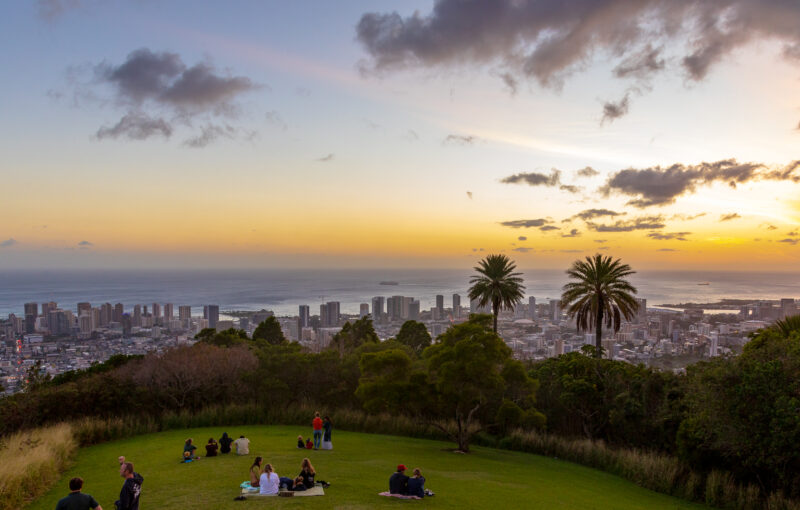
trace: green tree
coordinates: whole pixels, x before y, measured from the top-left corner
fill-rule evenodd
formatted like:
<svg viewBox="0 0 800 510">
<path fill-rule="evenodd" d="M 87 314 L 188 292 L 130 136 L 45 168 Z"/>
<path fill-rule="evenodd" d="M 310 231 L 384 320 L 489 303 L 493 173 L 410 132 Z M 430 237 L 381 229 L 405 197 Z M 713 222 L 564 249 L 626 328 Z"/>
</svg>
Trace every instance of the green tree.
<svg viewBox="0 0 800 510">
<path fill-rule="evenodd" d="M 388 412 L 396 412 L 400 411 L 404 403 L 409 400 L 409 377 L 412 361 L 406 352 L 398 349 L 387 350 L 362 354 L 359 365 L 361 374 L 356 392 L 356 396 L 362 403 L 365 410 L 371 413 Z"/>
<path fill-rule="evenodd" d="M 395 339 L 400 343 L 408 346 L 419 356 L 425 348 L 431 345 L 431 337 L 426 327 L 423 323 L 411 320 L 407 320 L 402 326 Z"/>
<path fill-rule="evenodd" d="M 604 323 L 607 328 L 613 327 L 615 333 L 619 330 L 622 319 L 631 320 L 635 315 L 639 306 L 634 296 L 638 292 L 625 278 L 636 273 L 626 264 L 621 263 L 620 259 L 612 260 L 611 256 L 596 254 L 592 257 L 587 256 L 584 261 L 577 259 L 566 273 L 573 280 L 564 285 L 561 303 L 570 317 L 575 317 L 578 331 L 585 331 L 594 326 L 595 331 L 595 356 L 600 357 L 602 353 L 602 330 Z"/>
<path fill-rule="evenodd" d="M 365 344 L 378 344 L 380 340 L 374 329 L 372 320 L 367 316 L 353 322 L 347 322 L 342 328 L 332 339 L 329 348 L 338 351 L 341 358 L 357 349 Z"/>
<path fill-rule="evenodd" d="M 484 424 L 495 422 L 498 410 L 505 398 L 521 408 L 530 407 L 534 401 L 535 382 L 529 378 L 518 361 L 511 359 L 511 350 L 498 335 L 486 327 L 485 315 L 472 316 L 468 322 L 452 327 L 439 337 L 439 342 L 427 348 L 422 355 L 428 362 L 428 376 L 437 400 L 436 407 L 439 420 L 434 420 L 432 424 L 449 436 L 458 446 L 459 450 L 467 452 L 472 436 L 483 428 Z"/>
<path fill-rule="evenodd" d="M 287 343 L 287 341 L 277 320 L 274 316 L 270 316 L 259 324 L 253 333 L 252 338 L 257 341 L 264 341 L 268 344 L 273 345 L 279 345 Z"/>
<path fill-rule="evenodd" d="M 222 347 L 233 347 L 233 346 L 247 343 L 246 331 L 232 328 L 219 332 L 212 328 L 205 328 L 194 337 L 201 342 Z"/>
<path fill-rule="evenodd" d="M 491 304 L 494 317 L 493 332 L 497 333 L 497 322 L 499 313 L 502 308 L 513 310 L 523 297 L 525 288 L 522 282 L 521 273 L 514 272 L 517 265 L 504 254 L 492 254 L 483 259 L 474 269 L 478 274 L 471 277 L 468 295 L 471 300 L 478 300 L 478 305 L 482 307 Z"/>
</svg>

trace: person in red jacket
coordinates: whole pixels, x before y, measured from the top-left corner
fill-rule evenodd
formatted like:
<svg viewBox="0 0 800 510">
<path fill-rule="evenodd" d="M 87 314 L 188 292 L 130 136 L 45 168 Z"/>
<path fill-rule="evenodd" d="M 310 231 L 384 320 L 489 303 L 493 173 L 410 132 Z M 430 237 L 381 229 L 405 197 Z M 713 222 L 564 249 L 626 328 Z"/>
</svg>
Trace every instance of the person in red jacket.
<svg viewBox="0 0 800 510">
<path fill-rule="evenodd" d="M 320 413 L 316 411 L 315 417 L 312 422 L 313 430 L 314 445 L 314 449 L 318 449 L 321 445 L 322 438 L 323 432 L 323 421 L 320 417 Z"/>
</svg>

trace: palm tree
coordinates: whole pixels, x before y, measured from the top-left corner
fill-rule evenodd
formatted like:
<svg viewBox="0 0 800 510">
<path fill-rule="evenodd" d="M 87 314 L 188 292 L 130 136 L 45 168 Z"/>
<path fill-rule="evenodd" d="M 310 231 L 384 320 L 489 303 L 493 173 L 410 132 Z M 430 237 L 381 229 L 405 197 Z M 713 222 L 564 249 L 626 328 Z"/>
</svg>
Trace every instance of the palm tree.
<svg viewBox="0 0 800 510">
<path fill-rule="evenodd" d="M 471 300 L 478 299 L 478 306 L 483 307 L 490 303 L 494 314 L 493 329 L 496 334 L 498 316 L 501 308 L 512 310 L 523 298 L 525 288 L 522 282 L 521 273 L 514 272 L 516 265 L 504 254 L 492 254 L 480 261 L 478 266 L 474 268 L 478 275 L 470 277 L 470 288 L 467 294 Z"/>
<path fill-rule="evenodd" d="M 637 313 L 639 304 L 633 295 L 637 293 L 637 289 L 632 286 L 625 278 L 635 273 L 629 265 L 621 263 L 620 259 L 613 260 L 610 256 L 604 257 L 597 253 L 592 257 L 587 256 L 584 261 L 577 259 L 566 273 L 573 280 L 564 286 L 560 305 L 565 308 L 568 316 L 576 318 L 578 331 L 585 331 L 594 325 L 596 347 L 595 356 L 601 357 L 602 326 L 613 327 L 615 332 L 619 331 L 622 317 L 630 321 Z"/>
<path fill-rule="evenodd" d="M 783 319 L 776 321 L 771 328 L 787 337 L 794 331 L 800 331 L 800 315 L 794 315 L 792 316 L 788 316 Z"/>
</svg>

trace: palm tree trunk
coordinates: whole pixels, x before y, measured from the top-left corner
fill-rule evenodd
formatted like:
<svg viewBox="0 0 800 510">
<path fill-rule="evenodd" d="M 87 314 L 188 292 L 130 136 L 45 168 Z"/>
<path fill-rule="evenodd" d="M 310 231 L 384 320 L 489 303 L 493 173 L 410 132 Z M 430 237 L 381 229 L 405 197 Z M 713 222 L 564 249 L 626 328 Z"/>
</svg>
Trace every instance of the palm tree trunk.
<svg viewBox="0 0 800 510">
<path fill-rule="evenodd" d="M 602 297 L 598 298 L 598 312 L 596 317 L 595 332 L 595 342 L 596 348 L 595 353 L 595 357 L 600 358 L 602 357 L 602 335 L 603 313 L 603 309 L 604 309 Z"/>
<path fill-rule="evenodd" d="M 493 329 L 494 333 L 497 333 L 497 327 L 499 311 L 500 306 L 496 303 L 493 303 Z"/>
</svg>

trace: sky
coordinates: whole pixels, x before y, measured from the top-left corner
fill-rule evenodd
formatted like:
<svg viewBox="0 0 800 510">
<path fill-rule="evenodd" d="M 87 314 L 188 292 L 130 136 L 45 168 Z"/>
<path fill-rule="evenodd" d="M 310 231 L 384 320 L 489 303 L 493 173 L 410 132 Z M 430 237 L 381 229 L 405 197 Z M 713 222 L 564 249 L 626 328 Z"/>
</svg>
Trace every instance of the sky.
<svg viewBox="0 0 800 510">
<path fill-rule="evenodd" d="M 0 268 L 470 267 L 488 253 L 506 253 L 522 268 L 564 268 L 577 258 L 599 252 L 619 257 L 637 269 L 797 271 L 800 251 L 800 3 L 783 0 L 642 0 L 587 0 L 565 3 L 540 0 L 304 1 L 20 0 L 0 3 L 0 167 L 4 189 L 0 203 Z"/>
</svg>

